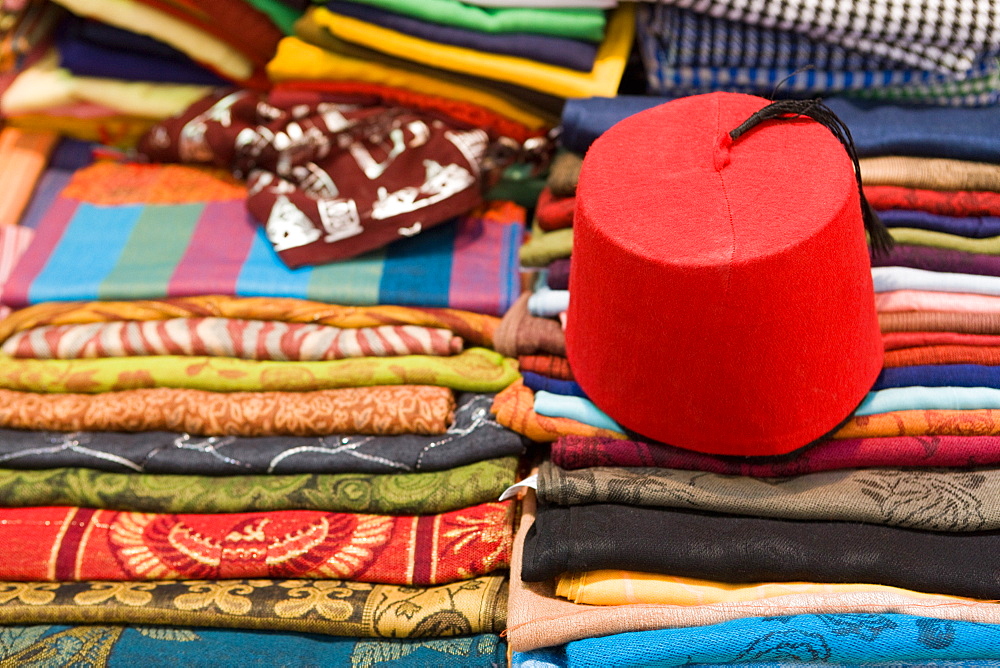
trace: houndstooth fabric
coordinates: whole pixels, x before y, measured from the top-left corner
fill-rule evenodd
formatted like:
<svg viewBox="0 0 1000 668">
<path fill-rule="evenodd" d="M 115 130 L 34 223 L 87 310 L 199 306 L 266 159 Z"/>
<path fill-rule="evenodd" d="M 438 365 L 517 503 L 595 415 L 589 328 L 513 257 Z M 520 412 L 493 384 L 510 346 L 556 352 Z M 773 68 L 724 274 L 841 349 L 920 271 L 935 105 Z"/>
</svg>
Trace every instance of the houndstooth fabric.
<svg viewBox="0 0 1000 668">
<path fill-rule="evenodd" d="M 888 59 L 912 68 L 957 74 L 971 70 L 984 55 L 1000 46 L 1000 0 L 655 0 L 659 3 L 687 9 L 713 17 L 756 26 L 798 33 L 818 42 L 833 44 L 861 53 Z"/>
</svg>

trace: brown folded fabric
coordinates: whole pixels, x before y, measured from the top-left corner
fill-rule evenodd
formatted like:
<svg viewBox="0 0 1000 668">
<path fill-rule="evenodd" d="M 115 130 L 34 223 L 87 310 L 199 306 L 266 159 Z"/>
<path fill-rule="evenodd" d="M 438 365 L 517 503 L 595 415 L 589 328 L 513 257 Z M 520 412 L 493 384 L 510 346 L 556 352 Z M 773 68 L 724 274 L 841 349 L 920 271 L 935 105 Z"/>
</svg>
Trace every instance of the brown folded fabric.
<svg viewBox="0 0 1000 668">
<path fill-rule="evenodd" d="M 1000 165 L 939 158 L 926 158 L 895 156 L 883 156 L 860 159 L 862 182 L 867 186 L 879 185 L 898 186 L 917 189 L 955 191 L 987 191 L 1000 192 Z"/>
<path fill-rule="evenodd" d="M 541 375 L 560 380 L 575 380 L 567 359 L 564 357 L 545 355 L 523 355 L 518 358 L 520 370 L 532 372 Z"/>
<path fill-rule="evenodd" d="M 494 346 L 497 351 L 508 357 L 517 357 L 521 355 L 548 354 L 566 357 L 565 335 L 558 321 L 552 319 L 535 317 L 529 314 L 528 305 L 530 294 L 526 293 L 521 295 L 504 316 L 494 335 Z"/>
<path fill-rule="evenodd" d="M 321 436 L 336 433 L 386 435 L 411 433 L 422 434 L 444 434 L 452 421 L 455 404 L 453 393 L 445 388 L 426 386 L 379 386 L 305 392 L 236 392 L 228 393 L 160 388 L 130 390 L 99 395 L 69 394 L 39 394 L 0 390 L 0 426 L 7 428 L 64 431 L 172 431 L 215 436 L 270 436 L 274 435 Z"/>
<path fill-rule="evenodd" d="M 543 443 L 553 442 L 562 436 L 594 436 L 621 439 L 626 438 L 623 434 L 595 427 L 567 418 L 551 417 L 540 415 L 533 410 L 534 394 L 520 379 L 495 396 L 491 410 L 499 424 L 536 442 Z"/>
<path fill-rule="evenodd" d="M 0 321 L 0 344 L 16 332 L 37 327 L 102 322 L 164 320 L 178 318 L 213 317 L 322 324 L 345 328 L 376 327 L 386 325 L 419 325 L 450 330 L 470 344 L 492 347 L 493 332 L 500 323 L 500 318 L 453 309 L 391 306 L 351 307 L 291 298 L 211 296 L 129 301 L 49 302 L 23 308 Z"/>
<path fill-rule="evenodd" d="M 941 436 L 945 435 L 966 436 L 1000 435 L 1000 410 L 987 409 L 973 410 L 936 410 L 928 409 L 890 412 L 872 415 L 855 417 L 848 421 L 832 438 L 837 439 L 870 438 L 904 436 Z"/>
<path fill-rule="evenodd" d="M 571 197 L 575 195 L 583 160 L 581 156 L 571 152 L 565 151 L 558 154 L 552 163 L 547 181 L 547 185 L 555 197 Z"/>
<path fill-rule="evenodd" d="M 544 503 L 564 506 L 603 503 L 696 510 L 714 513 L 797 520 L 849 521 L 930 531 L 965 532 L 1000 529 L 1000 469 L 953 471 L 892 469 L 867 469 L 825 472 L 783 478 L 767 479 L 664 468 L 597 467 L 567 471 L 546 461 L 539 469 L 538 498 Z"/>
<path fill-rule="evenodd" d="M 927 346 L 885 351 L 884 367 L 896 367 L 922 365 L 968 364 L 992 366 L 1000 365 L 1000 347 L 994 346 L 959 345 L 941 345 L 937 346 Z"/>
<path fill-rule="evenodd" d="M 880 327 L 883 333 L 907 331 L 946 331 L 969 334 L 1000 334 L 1000 313 L 932 312 L 892 312 L 878 314 Z"/>
</svg>

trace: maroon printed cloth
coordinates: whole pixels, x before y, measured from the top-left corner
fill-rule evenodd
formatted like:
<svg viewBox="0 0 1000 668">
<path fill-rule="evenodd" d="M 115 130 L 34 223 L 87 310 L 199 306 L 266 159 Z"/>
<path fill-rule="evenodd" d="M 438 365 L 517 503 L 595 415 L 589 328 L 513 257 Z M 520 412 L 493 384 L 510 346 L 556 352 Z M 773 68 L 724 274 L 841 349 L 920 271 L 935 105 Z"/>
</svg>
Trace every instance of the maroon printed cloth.
<svg viewBox="0 0 1000 668">
<path fill-rule="evenodd" d="M 187 111 L 154 127 L 140 142 L 140 151 L 154 161 L 210 164 L 229 169 L 239 178 L 248 179 L 248 210 L 263 225 L 267 236 L 282 261 L 292 268 L 347 259 L 377 249 L 403 237 L 409 237 L 471 210 L 481 203 L 481 162 L 487 152 L 490 137 L 483 131 L 450 124 L 440 117 L 399 107 L 322 103 L 278 107 L 252 91 L 218 92 L 192 105 Z"/>
</svg>

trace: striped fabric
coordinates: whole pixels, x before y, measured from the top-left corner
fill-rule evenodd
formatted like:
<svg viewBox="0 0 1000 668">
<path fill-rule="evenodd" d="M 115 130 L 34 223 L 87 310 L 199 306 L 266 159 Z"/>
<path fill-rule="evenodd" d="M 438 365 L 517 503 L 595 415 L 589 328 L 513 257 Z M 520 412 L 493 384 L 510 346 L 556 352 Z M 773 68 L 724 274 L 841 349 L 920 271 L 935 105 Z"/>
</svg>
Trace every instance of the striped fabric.
<svg viewBox="0 0 1000 668">
<path fill-rule="evenodd" d="M 71 359 L 162 355 L 217 356 L 256 360 L 291 361 L 314 361 L 364 357 L 383 357 L 407 355 L 428 355 L 447 356 L 461 351 L 463 343 L 448 330 L 414 326 L 389 326 L 354 329 L 344 329 L 323 325 L 220 318 L 176 318 L 171 320 L 136 322 L 112 322 L 40 327 L 16 333 L 5 342 L 0 350 L 10 357 L 44 359 Z"/>
<path fill-rule="evenodd" d="M 503 314 L 518 294 L 519 280 L 516 253 L 523 233 L 524 209 L 508 202 L 500 202 L 358 258 L 334 264 L 290 270 L 276 256 L 262 229 L 247 214 L 242 188 L 208 188 L 196 180 L 220 178 L 196 168 L 154 165 L 146 168 L 202 172 L 171 183 L 153 178 L 136 179 L 136 170 L 122 164 L 111 167 L 98 163 L 77 172 L 65 190 L 51 205 L 38 226 L 36 236 L 3 291 L 2 303 L 15 308 L 48 301 L 152 299 L 210 294 L 244 296 L 292 297 L 355 306 L 385 304 L 455 308 L 490 314 Z M 98 167 L 100 180 L 92 177 Z"/>
<path fill-rule="evenodd" d="M 15 226 L 0 226 L 0 300 L 2 300 L 3 283 L 8 279 L 17 263 L 29 245 L 34 236 L 34 230 L 27 228 Z M 0 305 L 0 320 L 10 314 L 10 308 Z"/>
<path fill-rule="evenodd" d="M 837 46 L 815 42 L 802 35 L 727 21 L 665 6 L 641 7 L 640 42 L 651 93 L 679 95 L 725 90 L 766 95 L 795 96 L 843 92 L 870 99 L 954 106 L 984 106 L 1000 103 L 1000 70 L 995 53 L 991 53 L 962 75 L 950 75 L 902 67 L 887 59 L 860 54 Z"/>
</svg>

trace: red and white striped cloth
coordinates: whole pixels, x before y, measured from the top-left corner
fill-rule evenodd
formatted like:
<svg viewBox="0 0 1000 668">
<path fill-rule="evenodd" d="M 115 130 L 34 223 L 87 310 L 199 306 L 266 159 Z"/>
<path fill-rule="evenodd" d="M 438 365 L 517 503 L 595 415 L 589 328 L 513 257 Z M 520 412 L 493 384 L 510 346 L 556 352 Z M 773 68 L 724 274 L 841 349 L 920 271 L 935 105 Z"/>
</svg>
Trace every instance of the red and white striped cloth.
<svg viewBox="0 0 1000 668">
<path fill-rule="evenodd" d="M 129 321 L 38 327 L 14 334 L 2 344 L 2 352 L 10 357 L 44 359 L 67 359 L 167 355 L 204 355 L 259 360 L 294 361 L 315 361 L 376 356 L 425 355 L 446 356 L 461 352 L 464 342 L 449 330 L 411 325 L 345 329 L 323 325 L 204 317 L 156 321 Z"/>
</svg>

